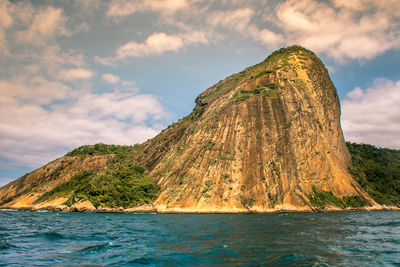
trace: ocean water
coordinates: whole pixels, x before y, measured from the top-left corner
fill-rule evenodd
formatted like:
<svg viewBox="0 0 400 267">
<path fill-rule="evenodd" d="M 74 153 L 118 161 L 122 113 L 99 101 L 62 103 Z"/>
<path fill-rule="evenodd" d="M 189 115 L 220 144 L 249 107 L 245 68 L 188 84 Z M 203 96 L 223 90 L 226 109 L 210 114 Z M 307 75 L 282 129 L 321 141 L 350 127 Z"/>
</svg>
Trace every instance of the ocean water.
<svg viewBox="0 0 400 267">
<path fill-rule="evenodd" d="M 9 266 L 23 266 L 86 265 L 145 266 L 209 265 L 248 266 L 272 264 L 311 266 L 349 265 L 368 266 L 387 265 L 400 266 L 400 212 L 394 211 L 364 212 L 249 214 L 104 214 L 4 211 L 0 211 L 0 265 Z"/>
</svg>

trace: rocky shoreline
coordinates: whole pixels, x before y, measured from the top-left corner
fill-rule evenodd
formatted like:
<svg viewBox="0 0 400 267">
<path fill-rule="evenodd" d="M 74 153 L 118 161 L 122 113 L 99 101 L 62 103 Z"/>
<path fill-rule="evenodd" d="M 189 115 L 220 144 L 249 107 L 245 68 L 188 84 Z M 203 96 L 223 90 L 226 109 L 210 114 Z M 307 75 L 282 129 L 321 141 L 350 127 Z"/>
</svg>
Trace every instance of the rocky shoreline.
<svg viewBox="0 0 400 267">
<path fill-rule="evenodd" d="M 216 209 L 210 210 L 202 209 L 198 210 L 186 209 L 167 209 L 155 207 L 151 204 L 147 204 L 131 208 L 125 208 L 121 207 L 117 208 L 101 207 L 95 208 L 88 200 L 76 203 L 70 207 L 63 205 L 59 205 L 43 207 L 0 207 L 0 210 L 36 211 L 71 212 L 102 213 L 155 213 L 178 214 L 232 214 L 255 213 L 269 213 L 292 212 L 335 212 L 358 211 L 400 211 L 400 207 L 383 205 L 369 206 L 358 208 L 340 208 L 333 206 L 327 206 L 324 208 L 315 208 L 305 207 L 299 208 L 279 207 L 272 209 L 255 210 L 243 209 L 232 209 L 228 210 L 224 209 Z"/>
<path fill-rule="evenodd" d="M 29 211 L 42 211 L 65 212 L 76 212 L 99 213 L 153 213 L 157 212 L 155 208 L 151 205 L 146 205 L 130 208 L 125 209 L 121 207 L 117 208 L 111 208 L 105 207 L 97 208 L 90 204 L 89 206 L 87 203 L 82 203 L 79 205 L 74 205 L 70 207 L 63 205 L 43 207 L 38 208 L 36 207 L 20 207 L 16 208 L 12 207 L 0 207 L 0 210 L 8 210 Z"/>
</svg>

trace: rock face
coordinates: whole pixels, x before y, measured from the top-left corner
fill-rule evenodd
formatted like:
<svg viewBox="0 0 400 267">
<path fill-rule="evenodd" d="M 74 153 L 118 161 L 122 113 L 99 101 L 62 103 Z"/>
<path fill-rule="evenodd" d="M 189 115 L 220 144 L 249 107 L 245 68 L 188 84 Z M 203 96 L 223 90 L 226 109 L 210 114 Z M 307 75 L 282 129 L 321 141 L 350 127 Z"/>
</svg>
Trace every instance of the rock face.
<svg viewBox="0 0 400 267">
<path fill-rule="evenodd" d="M 191 114 L 170 126 L 152 139 L 140 145 L 140 152 L 131 160 L 146 167 L 148 173 L 161 188 L 161 192 L 156 201 L 143 210 L 162 212 L 267 212 L 285 210 L 305 211 L 316 209 L 311 197 L 319 192 L 327 191 L 337 199 L 349 197 L 365 200 L 369 207 L 379 208 L 375 201 L 366 193 L 352 177 L 348 170 L 351 160 L 345 144 L 340 124 L 340 107 L 337 93 L 321 60 L 311 51 L 295 46 L 276 51 L 265 60 L 216 84 L 198 96 L 194 110 Z M 105 169 L 107 164 L 115 155 L 77 157 L 63 157 L 15 181 L 0 189 L 0 206 L 13 208 L 34 207 L 40 196 L 66 182 L 74 175 L 83 170 Z M 56 205 L 62 205 L 61 201 L 53 200 Z"/>
<path fill-rule="evenodd" d="M 154 204 L 158 212 L 264 212 L 278 210 L 308 210 L 312 208 L 308 196 L 313 193 L 313 186 L 320 191 L 331 191 L 336 197 L 351 196 L 359 196 L 369 201 L 370 204 L 376 204 L 353 179 L 348 170 L 351 160 L 345 144 L 340 124 L 340 105 L 336 90 L 330 79 L 327 71 L 320 59 L 310 51 L 299 47 L 292 47 L 275 52 L 264 61 L 241 72 L 233 75 L 218 83 L 199 95 L 193 112 L 144 144 L 144 155 L 140 159 L 162 188 L 162 192 Z"/>
</svg>

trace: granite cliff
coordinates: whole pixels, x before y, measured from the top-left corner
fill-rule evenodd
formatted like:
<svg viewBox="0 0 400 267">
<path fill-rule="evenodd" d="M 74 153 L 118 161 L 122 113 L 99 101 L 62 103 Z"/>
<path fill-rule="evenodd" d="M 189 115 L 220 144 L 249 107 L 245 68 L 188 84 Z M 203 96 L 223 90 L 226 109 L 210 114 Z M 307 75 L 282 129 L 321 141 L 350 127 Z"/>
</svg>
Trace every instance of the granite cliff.
<svg viewBox="0 0 400 267">
<path fill-rule="evenodd" d="M 70 206 L 88 199 L 100 210 L 109 203 L 114 207 L 133 208 L 136 212 L 141 204 L 147 204 L 144 209 L 160 212 L 266 212 L 286 210 L 300 211 L 355 208 L 380 209 L 380 205 L 376 203 L 350 174 L 351 159 L 344 140 L 340 124 L 340 105 L 336 90 L 323 63 L 313 52 L 298 46 L 277 50 L 262 62 L 220 81 L 197 97 L 195 108 L 191 114 L 171 125 L 155 137 L 132 149 L 121 158 L 112 151 L 98 151 L 92 146 L 81 147 L 61 158 L 11 183 L 0 189 L 0 203 L 3 207 L 22 208 L 66 207 L 64 203 Z M 120 177 L 112 171 L 128 164 L 132 167 L 145 166 L 146 172 L 135 177 L 149 177 L 160 189 L 159 193 L 133 202 L 107 202 L 101 199 L 102 181 L 107 173 L 114 177 Z M 77 175 L 86 169 L 91 171 L 85 181 L 94 186 L 78 192 L 70 186 L 62 190 L 57 188 L 74 180 Z M 118 180 L 133 179 L 132 176 L 122 176 Z M 65 166 L 57 173 L 58 166 Z M 97 197 L 93 192 L 99 190 Z M 92 153 L 86 152 L 92 148 Z"/>
<path fill-rule="evenodd" d="M 193 112 L 144 144 L 144 155 L 139 158 L 163 190 L 154 204 L 159 211 L 183 212 L 187 211 L 210 212 L 262 212 L 278 210 L 310 210 L 314 208 L 310 201 L 310 196 L 326 191 L 331 193 L 338 198 L 353 197 L 365 200 L 372 205 L 376 204 L 364 191 L 352 177 L 348 171 L 351 161 L 343 136 L 340 124 L 340 105 L 336 90 L 330 79 L 327 71 L 320 59 L 312 52 L 297 46 L 276 51 L 264 61 L 241 72 L 233 75 L 218 83 L 199 95 Z"/>
</svg>

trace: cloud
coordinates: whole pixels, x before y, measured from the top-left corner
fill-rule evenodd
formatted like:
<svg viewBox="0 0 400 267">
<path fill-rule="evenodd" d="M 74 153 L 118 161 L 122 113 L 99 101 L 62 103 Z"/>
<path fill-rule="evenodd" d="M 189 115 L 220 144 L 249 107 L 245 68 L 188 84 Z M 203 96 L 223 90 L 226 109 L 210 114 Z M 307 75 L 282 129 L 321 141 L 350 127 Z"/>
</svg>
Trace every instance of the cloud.
<svg viewBox="0 0 400 267">
<path fill-rule="evenodd" d="M 400 13 L 400 2 L 395 0 L 385 0 L 381 1 L 365 0 L 346 1 L 340 0 L 321 1 L 315 0 L 289 0 L 266 4 L 261 1 L 235 1 L 234 5 L 230 1 L 221 2 L 217 6 L 215 2 L 191 1 L 186 0 L 168 1 L 155 0 L 131 1 L 119 0 L 110 2 L 107 15 L 113 18 L 119 18 L 139 12 L 150 12 L 157 13 L 157 23 L 181 29 L 187 33 L 194 32 L 203 33 L 203 41 L 197 43 L 207 44 L 211 42 L 216 43 L 228 37 L 231 31 L 235 31 L 244 37 L 249 38 L 272 49 L 287 45 L 300 44 L 316 52 L 325 54 L 336 61 L 343 64 L 350 60 L 369 60 L 391 49 L 400 49 L 399 19 Z M 132 41 L 118 48 L 117 58 L 154 56 L 170 51 L 178 51 L 189 44 L 184 39 L 182 34 L 158 32 L 151 35 L 143 43 Z M 115 65 L 115 57 L 97 57 L 96 62 L 105 65 Z M 165 48 L 157 44 L 165 41 Z"/>
<path fill-rule="evenodd" d="M 115 61 L 116 61 L 115 58 L 111 57 L 103 57 L 95 56 L 94 59 L 95 62 L 105 66 L 111 66 L 115 67 L 116 66 Z"/>
<path fill-rule="evenodd" d="M 102 78 L 102 80 L 109 84 L 117 84 L 120 80 L 121 79 L 117 76 L 110 73 L 106 73 L 104 74 L 103 74 L 101 78 Z"/>
<path fill-rule="evenodd" d="M 282 44 L 284 39 L 283 36 L 267 29 L 264 29 L 260 30 L 254 26 L 250 26 L 248 30 L 249 34 L 253 37 L 253 39 L 262 43 L 263 44 L 268 46 L 272 48 L 275 48 Z"/>
<path fill-rule="evenodd" d="M 59 65 L 65 65 L 79 67 L 85 65 L 84 54 L 75 52 L 72 50 L 62 51 L 60 47 L 56 45 L 49 45 L 41 51 L 39 55 L 34 56 L 33 59 L 41 62 L 41 64 L 49 65 L 53 68 Z"/>
<path fill-rule="evenodd" d="M 395 0 L 383 0 L 379 1 L 369 0 L 355 0 L 351 1 L 341 0 L 332 0 L 331 2 L 333 3 L 335 7 L 339 8 L 343 8 L 355 11 L 364 11 L 372 8 L 387 12 L 387 15 L 393 16 L 397 16 L 400 15 L 400 8 L 399 10 L 400 5 L 399 1 Z"/>
<path fill-rule="evenodd" d="M 16 39 L 20 42 L 26 44 L 41 45 L 46 44 L 46 39 L 54 36 L 55 35 L 66 35 L 70 34 L 65 27 L 65 23 L 67 19 L 62 15 L 62 9 L 49 6 L 47 7 L 38 9 L 38 10 L 33 17 L 27 30 L 20 31 L 16 32 Z M 29 18 L 23 18 L 23 20 L 29 20 Z"/>
<path fill-rule="evenodd" d="M 313 0 L 288 0 L 278 6 L 276 10 L 276 19 L 274 22 L 280 29 L 286 37 L 286 42 L 290 44 L 297 43 L 305 46 L 317 52 L 323 52 L 340 62 L 343 62 L 348 59 L 371 59 L 380 54 L 392 48 L 399 48 L 400 36 L 398 29 L 399 24 L 398 15 L 390 9 L 400 10 L 400 2 L 396 1 L 369 1 L 371 0 L 347 1 L 337 0 L 330 2 L 320 2 Z"/>
<path fill-rule="evenodd" d="M 83 69 L 86 65 L 83 54 L 70 50 L 63 51 L 58 45 L 49 45 L 45 47 L 36 47 L 36 53 L 26 53 L 18 54 L 14 55 L 14 60 L 21 62 L 28 74 L 39 74 L 46 75 L 54 79 L 60 79 L 59 75 L 65 73 L 69 69 Z"/>
<path fill-rule="evenodd" d="M 178 11 L 183 10 L 189 7 L 189 1 L 185 0 L 149 0 L 135 1 L 119 0 L 115 0 L 110 3 L 107 13 L 107 16 L 117 16 L 121 17 L 130 15 L 137 12 L 153 11 L 168 15 L 172 14 Z"/>
<path fill-rule="evenodd" d="M 107 14 L 107 16 L 126 16 L 131 14 L 139 10 L 141 7 L 140 3 L 131 1 L 115 0 L 110 3 L 109 8 Z"/>
<path fill-rule="evenodd" d="M 340 63 L 344 63 L 348 60 L 369 60 L 391 49 L 400 49 L 400 34 L 398 30 L 400 26 L 400 2 L 395 0 L 386 0 L 382 1 L 364 0 L 347 1 L 341 0 L 320 1 L 314 0 L 287 0 L 276 3 L 269 2 L 265 4 L 260 1 L 246 1 L 226 2 L 222 3 L 223 10 L 215 11 L 213 4 L 200 6 L 198 1 L 186 11 L 191 16 L 170 16 L 166 19 L 162 19 L 163 23 L 183 28 L 187 27 L 205 32 L 214 32 L 225 37 L 229 34 L 226 30 L 233 30 L 244 36 L 273 49 L 285 45 L 299 44 L 311 49 L 318 53 L 323 53 Z"/>
<path fill-rule="evenodd" d="M 85 144 L 91 144 L 100 142 L 118 144 L 133 144 L 144 141 L 158 133 L 161 127 L 159 121 L 168 115 L 156 96 L 147 94 L 138 94 L 134 91 L 114 91 L 97 94 L 90 92 L 80 92 L 76 95 L 68 92 L 74 89 L 57 82 L 48 81 L 41 77 L 36 77 L 37 82 L 26 79 L 16 78 L 9 80 L 0 80 L 0 87 L 2 98 L 0 98 L 0 165 L 5 165 L 37 167 L 57 157 L 78 146 Z M 127 86 L 132 85 L 128 81 Z"/>
<path fill-rule="evenodd" d="M 10 14 L 11 12 L 10 4 L 7 0 L 0 2 L 0 27 L 2 28 L 6 28 L 10 26 L 13 22 L 13 20 Z"/>
<path fill-rule="evenodd" d="M 152 117 L 155 119 L 160 119 L 160 115 L 164 114 L 163 108 L 155 97 L 151 95 L 146 95 L 140 94 L 112 92 L 113 93 L 93 94 L 87 94 L 82 96 L 77 100 L 76 104 L 69 109 L 71 113 L 79 117 L 89 114 L 94 118 L 99 121 L 111 117 L 120 120 L 127 120 L 135 123 L 139 123 L 149 119 Z"/>
<path fill-rule="evenodd" d="M 235 30 L 245 36 L 251 37 L 254 40 L 263 44 L 274 48 L 283 41 L 283 37 L 279 34 L 272 31 L 268 29 L 261 29 L 251 22 L 256 13 L 250 8 L 237 8 L 239 9 L 232 10 L 215 12 L 210 15 L 208 19 L 209 23 L 210 24 L 215 27 L 221 27 Z"/>
<path fill-rule="evenodd" d="M 154 33 L 147 38 L 144 43 L 137 43 L 133 41 L 126 44 L 117 49 L 117 54 L 118 58 L 133 57 L 142 57 L 146 56 L 159 55 L 165 52 L 170 51 L 178 51 L 184 44 L 182 38 L 174 35 L 168 35 L 164 33 Z"/>
<path fill-rule="evenodd" d="M 383 147 L 396 148 L 400 148 L 400 94 L 400 81 L 395 82 L 384 79 L 377 79 L 373 86 L 364 90 L 358 87 L 348 93 L 346 98 L 342 102 L 342 125 L 345 136 L 347 140 L 360 143 L 368 143 Z"/>
<path fill-rule="evenodd" d="M 185 46 L 190 45 L 196 43 L 207 43 L 208 41 L 204 33 L 200 32 L 195 32 L 187 33 L 179 35 L 169 35 L 165 33 L 161 32 L 162 33 L 155 33 L 151 35 L 142 43 L 137 43 L 133 41 L 126 44 L 118 48 L 116 53 L 118 58 L 121 59 L 128 57 L 137 57 L 156 56 L 171 51 L 176 52 Z"/>
<path fill-rule="evenodd" d="M 88 69 L 80 68 L 74 68 L 72 69 L 64 69 L 59 72 L 58 77 L 62 80 L 68 81 L 79 80 L 87 80 L 92 78 L 95 74 L 92 70 Z"/>
<path fill-rule="evenodd" d="M 350 1 L 344 0 L 334 0 L 332 1 L 336 7 L 346 8 L 354 10 L 360 10 L 364 9 L 364 3 L 367 1 L 361 0 L 354 0 Z"/>
<path fill-rule="evenodd" d="M 216 12 L 210 15 L 209 20 L 210 25 L 228 27 L 236 30 L 240 32 L 242 32 L 246 30 L 254 14 L 253 10 L 249 8 L 240 8 L 242 9 L 238 9 L 230 11 L 224 11 Z"/>
<path fill-rule="evenodd" d="M 3 54 L 7 54 L 8 52 L 6 41 L 5 30 L 13 24 L 13 19 L 10 14 L 11 14 L 11 10 L 10 3 L 6 0 L 4 1 L 0 1 L 0 53 Z"/>
<path fill-rule="evenodd" d="M 51 81 L 47 80 L 41 76 L 33 75 L 20 75 L 11 78 L 7 80 L 0 80 L 0 96 L 1 94 L 0 103 L 5 105 L 11 103 L 29 103 L 33 105 L 43 105 L 48 104 L 55 100 L 66 99 L 69 89 L 66 85 L 60 82 L 56 81 Z M 6 112 L 10 113 L 11 111 Z"/>
<path fill-rule="evenodd" d="M 180 35 L 180 39 L 181 37 L 185 46 L 198 43 L 204 44 L 208 44 L 209 42 L 208 38 L 205 32 L 193 30 L 192 30 L 188 32 Z"/>
</svg>

